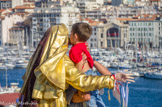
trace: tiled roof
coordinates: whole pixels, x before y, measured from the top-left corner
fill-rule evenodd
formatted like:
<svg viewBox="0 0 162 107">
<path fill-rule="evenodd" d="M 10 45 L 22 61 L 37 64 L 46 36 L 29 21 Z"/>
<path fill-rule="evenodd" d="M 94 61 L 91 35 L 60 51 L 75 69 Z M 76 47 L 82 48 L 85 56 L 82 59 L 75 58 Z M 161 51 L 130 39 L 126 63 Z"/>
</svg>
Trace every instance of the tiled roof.
<svg viewBox="0 0 162 107">
<path fill-rule="evenodd" d="M 100 23 L 102 22 L 100 21 L 96 21 L 89 18 L 85 18 L 84 20 L 88 22 L 91 26 L 95 26 L 99 24 Z"/>
<path fill-rule="evenodd" d="M 4 105 L 4 106 L 16 104 L 16 99 L 19 98 L 19 93 L 7 93 L 5 94 L 0 94 L 0 105 Z"/>
<path fill-rule="evenodd" d="M 27 12 L 18 12 L 14 13 L 14 15 L 26 15 L 30 13 Z"/>
<path fill-rule="evenodd" d="M 0 13 L 4 11 L 5 11 L 5 9 L 1 9 L 0 12 Z"/>
<path fill-rule="evenodd" d="M 34 9 L 34 7 L 30 7 L 22 6 L 16 6 L 15 9 Z"/>
<path fill-rule="evenodd" d="M 132 18 L 116 18 L 116 20 L 123 21 L 152 21 L 156 20 L 156 19 L 158 15 L 158 14 L 151 15 L 149 14 L 143 14 L 141 15 L 135 16 Z M 162 17 L 162 15 L 159 16 Z"/>
</svg>

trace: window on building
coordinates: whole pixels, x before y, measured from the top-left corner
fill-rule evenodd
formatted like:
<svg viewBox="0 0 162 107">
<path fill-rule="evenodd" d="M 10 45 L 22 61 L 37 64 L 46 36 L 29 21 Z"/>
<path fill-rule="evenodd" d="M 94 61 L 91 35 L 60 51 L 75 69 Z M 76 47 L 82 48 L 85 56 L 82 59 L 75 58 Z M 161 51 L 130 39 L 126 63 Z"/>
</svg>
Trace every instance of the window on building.
<svg viewBox="0 0 162 107">
<path fill-rule="evenodd" d="M 96 44 L 94 44 L 95 49 L 96 48 Z"/>
<path fill-rule="evenodd" d="M 151 36 L 151 33 L 149 33 L 149 36 Z"/>
<path fill-rule="evenodd" d="M 95 26 L 94 31 L 96 31 L 96 27 Z"/>
<path fill-rule="evenodd" d="M 41 26 L 43 26 L 43 23 L 38 24 Z"/>
<path fill-rule="evenodd" d="M 40 19 L 40 22 L 43 22 L 43 19 Z"/>
<path fill-rule="evenodd" d="M 150 42 L 150 38 L 148 38 L 148 42 Z"/>
<path fill-rule="evenodd" d="M 36 19 L 33 19 L 33 21 L 36 21 Z"/>
<path fill-rule="evenodd" d="M 103 33 L 101 33 L 101 38 L 103 38 Z"/>
<path fill-rule="evenodd" d="M 126 34 L 124 32 L 124 38 L 126 38 Z"/>
<path fill-rule="evenodd" d="M 92 48 L 93 46 L 92 42 L 91 44 L 90 44 Z"/>
<path fill-rule="evenodd" d="M 103 42 L 101 40 L 101 47 L 103 47 Z"/>
</svg>

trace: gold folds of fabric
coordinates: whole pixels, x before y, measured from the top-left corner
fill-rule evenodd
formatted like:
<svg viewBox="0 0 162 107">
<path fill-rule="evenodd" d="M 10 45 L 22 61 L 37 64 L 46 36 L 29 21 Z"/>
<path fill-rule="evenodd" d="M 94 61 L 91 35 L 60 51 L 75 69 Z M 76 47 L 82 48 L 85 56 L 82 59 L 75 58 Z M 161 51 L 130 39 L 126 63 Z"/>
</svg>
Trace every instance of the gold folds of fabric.
<svg viewBox="0 0 162 107">
<path fill-rule="evenodd" d="M 65 97 L 65 89 L 68 88 L 69 84 L 75 88 L 84 92 L 93 91 L 91 90 L 100 89 L 106 87 L 112 89 L 114 86 L 114 78 L 109 76 L 87 76 L 79 71 L 77 69 L 74 64 L 66 54 L 66 53 L 68 49 L 68 30 L 64 24 L 60 24 L 62 25 L 57 25 L 52 27 L 49 34 L 50 34 L 46 44 L 45 45 L 44 51 L 40 61 L 39 65 L 34 71 L 36 78 L 32 94 L 32 97 L 38 101 L 39 105 L 39 107 L 66 107 L 67 105 Z M 23 89 L 25 88 L 25 80 L 31 77 L 29 77 L 30 67 L 34 64 L 30 63 L 28 65 L 27 72 L 25 75 Z M 32 59 L 33 61 L 35 56 L 33 56 Z"/>
<path fill-rule="evenodd" d="M 57 25 L 52 27 L 51 30 L 50 35 L 45 47 L 41 60 L 40 65 L 34 70 L 36 78 L 36 80 L 33 91 L 33 98 L 40 99 L 55 99 L 60 97 L 60 93 L 62 93 L 65 89 L 65 73 L 64 58 L 63 58 L 66 53 L 68 49 L 68 30 L 64 24 L 60 24 L 62 25 Z"/>
<path fill-rule="evenodd" d="M 74 66 L 74 63 L 70 60 L 68 56 L 65 55 L 65 62 L 66 66 L 65 64 L 66 78 L 66 82 L 75 88 L 79 90 L 84 92 L 91 91 L 96 89 L 100 89 L 105 87 L 111 89 L 115 88 L 114 87 L 114 79 L 112 76 L 110 79 L 110 76 L 87 76 L 83 73 L 79 72 Z"/>
</svg>

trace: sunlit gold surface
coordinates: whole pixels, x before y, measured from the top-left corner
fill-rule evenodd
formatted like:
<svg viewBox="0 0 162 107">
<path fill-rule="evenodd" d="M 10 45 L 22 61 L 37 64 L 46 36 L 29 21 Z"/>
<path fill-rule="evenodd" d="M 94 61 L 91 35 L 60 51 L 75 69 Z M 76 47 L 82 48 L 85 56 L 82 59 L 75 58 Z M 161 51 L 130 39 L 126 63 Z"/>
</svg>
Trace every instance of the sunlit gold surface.
<svg viewBox="0 0 162 107">
<path fill-rule="evenodd" d="M 32 97 L 38 101 L 38 106 L 41 107 L 66 107 L 67 105 L 66 99 L 64 91 L 68 88 L 69 84 L 73 86 L 75 88 L 84 92 L 89 91 L 91 91 L 95 89 L 99 89 L 105 87 L 112 89 L 114 86 L 114 79 L 113 77 L 105 76 L 94 76 L 96 77 L 91 76 L 87 76 L 84 74 L 78 71 L 74 64 L 69 58 L 66 54 L 66 53 L 68 49 L 68 31 L 65 25 L 63 24 L 61 25 L 57 25 L 52 27 L 51 29 L 50 36 L 46 44 L 44 52 L 41 59 L 40 65 L 34 70 L 36 78 L 36 79 L 32 95 Z M 28 70 L 29 72 L 30 70 L 29 64 L 31 66 L 33 65 L 29 62 L 28 68 L 26 73 L 24 77 L 24 84 L 22 88 L 21 92 L 23 92 L 25 85 L 25 80 L 30 77 L 29 76 Z M 31 59 L 34 60 L 34 59 L 35 58 Z"/>
</svg>

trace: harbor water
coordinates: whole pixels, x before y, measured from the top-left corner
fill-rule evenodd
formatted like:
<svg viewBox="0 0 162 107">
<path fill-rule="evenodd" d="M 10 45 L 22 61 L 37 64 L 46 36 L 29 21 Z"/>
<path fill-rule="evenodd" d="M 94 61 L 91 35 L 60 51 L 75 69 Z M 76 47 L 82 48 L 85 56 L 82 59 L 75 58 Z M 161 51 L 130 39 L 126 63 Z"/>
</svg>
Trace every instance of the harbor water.
<svg viewBox="0 0 162 107">
<path fill-rule="evenodd" d="M 142 77 L 136 77 L 135 79 L 135 83 L 133 83 L 129 84 L 129 94 L 128 103 L 128 107 L 162 107 L 162 80 L 149 79 Z M 13 82 L 19 83 L 19 87 L 21 87 L 23 83 L 22 77 L 25 72 L 25 69 L 15 69 L 11 70 L 8 70 L 7 72 L 8 76 L 8 84 L 12 83 Z M 111 101 L 108 101 L 108 95 L 107 93 L 108 89 L 105 89 L 104 95 L 102 95 L 102 97 L 107 107 L 120 107 L 120 105 L 117 100 L 113 97 L 112 92 L 113 91 L 110 91 L 111 97 Z M 6 72 L 4 71 L 0 71 L 0 81 L 1 87 L 5 87 L 6 83 Z M 113 69 L 109 69 L 110 71 Z"/>
</svg>

